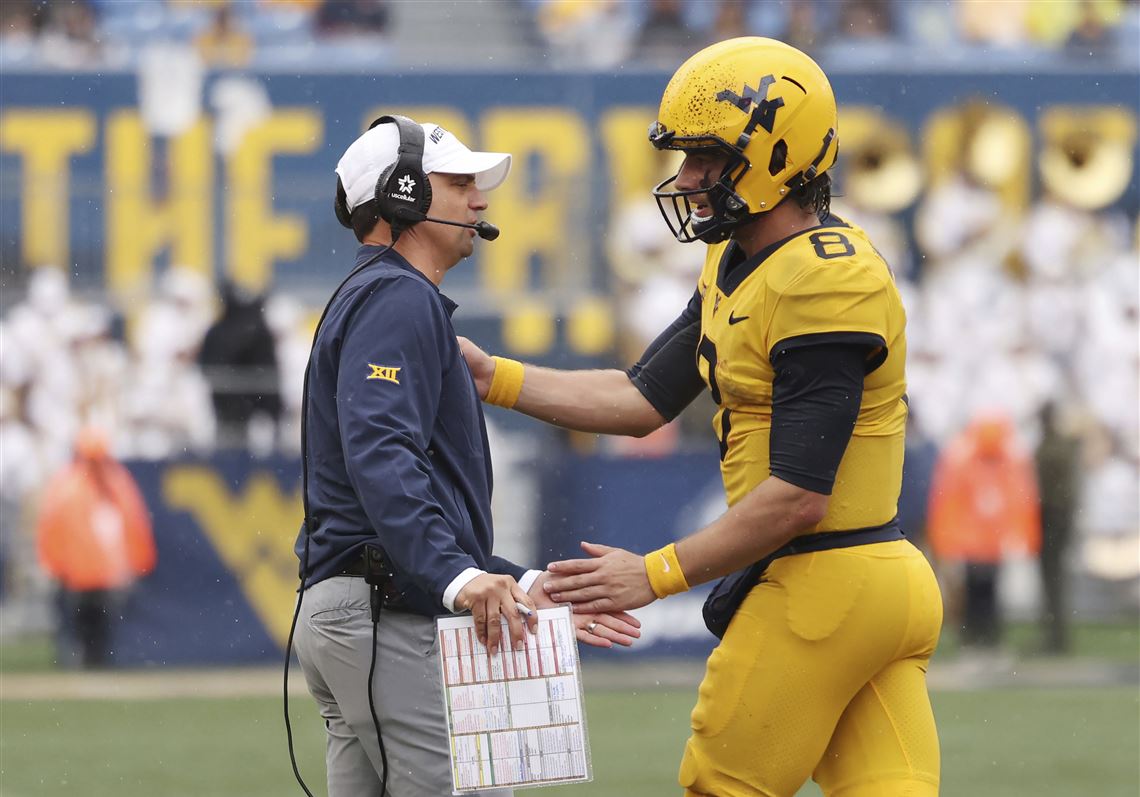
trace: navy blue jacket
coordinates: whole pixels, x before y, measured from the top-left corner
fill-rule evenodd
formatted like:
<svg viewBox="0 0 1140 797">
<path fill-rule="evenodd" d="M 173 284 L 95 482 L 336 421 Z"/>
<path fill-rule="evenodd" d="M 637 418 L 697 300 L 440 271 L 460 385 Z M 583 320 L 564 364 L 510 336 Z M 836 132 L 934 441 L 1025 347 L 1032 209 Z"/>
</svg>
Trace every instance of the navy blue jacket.
<svg viewBox="0 0 1140 797">
<path fill-rule="evenodd" d="M 311 531 L 306 586 L 333 576 L 358 559 L 365 544 L 378 542 L 387 555 L 396 582 L 411 610 L 431 617 L 445 611 L 441 598 L 448 584 L 468 566 L 521 578 L 526 570 L 491 554 L 493 538 L 491 512 L 492 468 L 482 407 L 470 372 L 459 350 L 451 320 L 456 305 L 400 255 L 391 250 L 347 282 L 332 303 L 314 345 L 308 393 L 307 465 Z M 357 265 L 374 256 L 381 248 L 365 245 L 358 251 Z M 294 549 L 304 565 L 305 532 L 303 527 Z"/>
</svg>

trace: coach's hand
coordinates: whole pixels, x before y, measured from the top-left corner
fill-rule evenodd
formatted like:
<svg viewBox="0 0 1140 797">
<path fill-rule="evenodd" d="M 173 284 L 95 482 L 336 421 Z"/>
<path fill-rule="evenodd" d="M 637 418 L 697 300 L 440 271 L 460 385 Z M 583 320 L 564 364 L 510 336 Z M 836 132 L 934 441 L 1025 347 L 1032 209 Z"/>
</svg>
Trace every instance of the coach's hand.
<svg viewBox="0 0 1140 797">
<path fill-rule="evenodd" d="M 639 608 L 656 600 L 646 570 L 644 557 L 622 549 L 582 541 L 582 549 L 594 558 L 570 560 L 551 563 L 548 567 L 552 577 L 543 585 L 551 600 L 561 603 L 569 602 L 574 604 L 574 612 L 581 614 L 622 611 Z"/>
<path fill-rule="evenodd" d="M 496 363 L 489 355 L 465 337 L 457 336 L 461 352 L 466 361 L 474 379 L 479 396 L 481 400 L 486 399 L 495 371 Z"/>
<path fill-rule="evenodd" d="M 507 575 L 484 574 L 476 577 L 466 584 L 456 597 L 455 604 L 460 609 L 470 610 L 473 616 L 477 639 L 492 653 L 498 652 L 501 635 L 501 617 L 506 617 L 509 633 L 509 641 L 512 648 L 519 649 L 524 643 L 524 620 L 515 604 L 520 602 L 533 612 L 525 621 L 531 633 L 535 633 L 537 629 L 537 608 L 531 598 L 519 585 L 515 579 Z"/>
<path fill-rule="evenodd" d="M 616 644 L 630 647 L 640 635 L 640 621 L 626 612 L 600 612 L 591 614 L 573 613 L 572 618 L 576 631 L 576 637 L 580 642 L 598 647 L 609 648 Z M 544 572 L 533 583 L 529 592 L 538 608 L 552 608 L 562 605 L 548 597 L 543 585 L 550 577 L 550 572 Z"/>
</svg>

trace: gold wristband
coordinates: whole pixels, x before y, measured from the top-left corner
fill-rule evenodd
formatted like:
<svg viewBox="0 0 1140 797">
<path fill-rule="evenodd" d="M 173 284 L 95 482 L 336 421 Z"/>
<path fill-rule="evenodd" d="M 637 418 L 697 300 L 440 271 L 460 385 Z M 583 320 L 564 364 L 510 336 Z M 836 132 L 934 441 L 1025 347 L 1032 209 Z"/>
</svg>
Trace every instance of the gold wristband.
<svg viewBox="0 0 1140 797">
<path fill-rule="evenodd" d="M 658 598 L 663 598 L 669 595 L 687 591 L 690 587 L 679 564 L 675 549 L 675 544 L 671 544 L 645 555 L 645 564 L 651 587 Z"/>
<path fill-rule="evenodd" d="M 521 362 L 511 359 L 493 356 L 496 365 L 488 392 L 485 401 L 490 404 L 507 408 L 512 408 L 518 400 L 523 385 L 524 375 L 524 366 Z"/>
</svg>

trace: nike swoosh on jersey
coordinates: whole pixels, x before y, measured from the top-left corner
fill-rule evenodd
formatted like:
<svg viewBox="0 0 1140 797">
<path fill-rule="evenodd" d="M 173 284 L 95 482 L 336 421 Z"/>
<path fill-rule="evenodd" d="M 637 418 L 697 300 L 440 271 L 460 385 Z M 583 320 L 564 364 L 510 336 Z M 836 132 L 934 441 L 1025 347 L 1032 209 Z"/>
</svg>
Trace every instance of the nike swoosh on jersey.
<svg viewBox="0 0 1140 797">
<path fill-rule="evenodd" d="M 735 317 L 731 311 L 728 321 L 728 324 L 731 325 L 741 322 L 750 318 L 750 316 Z"/>
</svg>

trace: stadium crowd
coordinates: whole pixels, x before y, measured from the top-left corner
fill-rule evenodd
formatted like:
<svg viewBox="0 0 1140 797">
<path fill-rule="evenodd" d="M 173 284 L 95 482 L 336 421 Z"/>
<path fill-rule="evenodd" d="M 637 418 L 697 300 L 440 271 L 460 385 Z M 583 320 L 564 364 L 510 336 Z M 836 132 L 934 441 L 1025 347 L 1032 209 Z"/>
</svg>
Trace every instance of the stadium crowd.
<svg viewBox="0 0 1140 797">
<path fill-rule="evenodd" d="M 1140 4 L 1135 0 L 1010 0 L 997 4 L 973 0 L 932 3 L 886 0 L 515 0 L 417 4 L 372 0 L 167 0 L 163 2 L 107 0 L 8 0 L 0 6 L 0 63 L 9 68 L 93 69 L 134 65 L 145 47 L 158 41 L 192 42 L 206 62 L 219 67 L 338 66 L 413 63 L 427 55 L 432 65 L 485 61 L 488 36 L 495 44 L 494 66 L 538 63 L 554 68 L 593 69 L 633 65 L 670 67 L 708 42 L 739 35 L 769 35 L 801 47 L 826 64 L 866 66 L 918 61 L 951 65 L 968 63 L 981 54 L 991 61 L 1023 64 L 1037 58 L 1043 65 L 1063 56 L 1079 62 L 1097 58 L 1128 62 L 1140 31 Z M 447 18 L 452 25 L 422 25 L 426 18 Z M 474 38 L 461 35 L 475 25 L 483 35 Z"/>
</svg>

